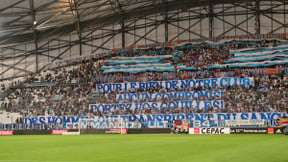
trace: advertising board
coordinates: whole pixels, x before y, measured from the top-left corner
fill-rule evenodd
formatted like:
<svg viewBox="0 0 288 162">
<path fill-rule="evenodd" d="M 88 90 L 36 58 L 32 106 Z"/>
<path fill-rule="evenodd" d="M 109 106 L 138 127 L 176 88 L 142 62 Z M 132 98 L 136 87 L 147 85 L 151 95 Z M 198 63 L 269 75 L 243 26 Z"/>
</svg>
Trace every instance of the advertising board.
<svg viewBox="0 0 288 162">
<path fill-rule="evenodd" d="M 111 130 L 104 132 L 107 134 L 121 134 L 121 129 L 109 129 Z M 122 129 L 122 134 L 127 134 L 127 130 L 129 129 Z"/>
<path fill-rule="evenodd" d="M 54 135 L 61 135 L 65 132 L 68 132 L 68 129 L 56 129 L 52 130 L 51 134 Z"/>
<path fill-rule="evenodd" d="M 274 134 L 274 128 L 268 128 L 268 134 Z"/>
<path fill-rule="evenodd" d="M 190 128 L 189 130 L 189 134 L 230 134 L 230 128 L 218 127 L 213 128 L 215 127 L 211 128 Z"/>
<path fill-rule="evenodd" d="M 13 132 L 15 131 L 11 130 L 3 130 L 5 131 L 0 131 L 0 136 L 9 135 L 13 135 Z"/>
<path fill-rule="evenodd" d="M 231 128 L 231 134 L 266 134 L 268 133 L 268 129 L 263 127 L 264 128 L 258 128 L 256 127 L 252 128 L 254 127 L 246 128 L 239 128 L 235 127 L 237 128 Z"/>
</svg>

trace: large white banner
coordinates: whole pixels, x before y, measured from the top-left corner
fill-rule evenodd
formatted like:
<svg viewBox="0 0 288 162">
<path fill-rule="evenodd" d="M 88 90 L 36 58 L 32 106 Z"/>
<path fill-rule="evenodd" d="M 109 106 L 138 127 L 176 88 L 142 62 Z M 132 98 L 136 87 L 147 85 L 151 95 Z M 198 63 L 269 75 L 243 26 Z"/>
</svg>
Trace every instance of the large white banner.
<svg viewBox="0 0 288 162">
<path fill-rule="evenodd" d="M 146 121 L 161 121 L 182 120 L 205 121 L 209 120 L 213 121 L 234 120 L 274 120 L 280 117 L 287 117 L 287 112 L 255 112 L 253 113 L 211 113 L 209 114 L 201 113 L 177 114 L 138 114 L 134 116 L 132 115 L 120 115 L 98 116 L 43 116 L 27 117 L 23 117 L 24 124 L 34 123 L 38 123 L 42 124 L 47 123 L 65 123 L 67 122 L 78 123 L 80 119 L 90 119 L 96 121 L 114 121 L 114 120 L 118 121 L 120 117 L 124 121 L 134 122 L 139 120 L 143 122 Z"/>
<path fill-rule="evenodd" d="M 225 88 L 229 86 L 239 85 L 240 86 L 254 86 L 254 78 L 210 78 L 206 79 L 202 79 L 196 80 L 197 79 L 183 80 L 171 80 L 163 81 L 143 82 L 137 82 L 119 83 L 99 84 L 96 85 L 97 90 L 100 92 L 124 91 L 129 91 L 130 89 L 137 88 L 145 90 L 147 90 L 150 88 L 156 87 L 160 87 L 168 89 L 179 87 L 198 87 L 211 88 L 215 88 L 219 87 L 221 88 Z"/>
<path fill-rule="evenodd" d="M 99 112 L 99 111 L 103 112 L 112 111 L 118 109 L 118 110 L 131 109 L 133 110 L 137 108 L 138 109 L 159 109 L 159 110 L 164 108 L 171 109 L 181 108 L 188 107 L 193 107 L 199 109 L 207 109 L 210 107 L 217 109 L 225 108 L 224 107 L 224 101 L 222 100 L 210 100 L 206 101 L 176 101 L 164 103 L 165 102 L 156 102 L 136 103 L 125 103 L 115 104 L 113 103 L 109 104 L 105 103 L 101 104 L 90 104 L 89 106 L 89 110 L 91 110 L 95 112 Z"/>
<path fill-rule="evenodd" d="M 116 97 L 117 101 L 121 101 L 126 100 L 133 101 L 145 99 L 163 99 L 167 98 L 178 99 L 191 99 L 205 97 L 209 98 L 216 97 L 222 97 L 224 93 L 224 92 L 220 90 L 217 90 L 213 91 L 186 91 L 188 92 L 180 91 L 176 92 L 158 93 L 152 93 L 154 94 L 148 93 L 131 93 L 117 94 Z M 107 97 L 110 94 L 106 94 Z"/>
</svg>

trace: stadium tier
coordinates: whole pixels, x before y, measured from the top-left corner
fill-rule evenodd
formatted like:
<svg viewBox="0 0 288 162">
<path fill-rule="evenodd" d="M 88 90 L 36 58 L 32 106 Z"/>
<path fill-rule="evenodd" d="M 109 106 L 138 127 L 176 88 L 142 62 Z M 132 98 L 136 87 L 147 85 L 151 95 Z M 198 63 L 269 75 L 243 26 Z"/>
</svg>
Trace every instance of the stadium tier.
<svg viewBox="0 0 288 162">
<path fill-rule="evenodd" d="M 257 113 L 261 112 L 278 113 L 286 113 L 288 106 L 288 65 L 287 61 L 288 55 L 288 46 L 286 42 L 272 43 L 265 43 L 265 41 L 228 41 L 220 43 L 207 43 L 203 42 L 195 44 L 188 42 L 180 46 L 142 49 L 133 50 L 110 55 L 85 59 L 79 58 L 79 62 L 67 60 L 65 64 L 44 70 L 34 77 L 30 77 L 18 86 L 7 96 L 2 98 L 1 105 L 5 112 L 18 113 L 19 117 L 11 121 L 16 123 L 28 122 L 30 118 L 38 116 L 98 116 L 154 114 L 165 114 L 226 113 Z"/>
</svg>

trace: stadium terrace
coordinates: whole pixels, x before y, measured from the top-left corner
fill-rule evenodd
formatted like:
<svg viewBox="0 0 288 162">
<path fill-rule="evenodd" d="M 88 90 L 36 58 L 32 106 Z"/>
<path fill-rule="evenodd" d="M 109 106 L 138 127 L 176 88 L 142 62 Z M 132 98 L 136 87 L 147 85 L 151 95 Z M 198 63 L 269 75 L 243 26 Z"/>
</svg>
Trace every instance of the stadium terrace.
<svg viewBox="0 0 288 162">
<path fill-rule="evenodd" d="M 288 5 L 286 0 L 275 1 L 271 0 L 230 1 L 208 0 L 69 0 L 1 0 L 0 8 L 0 162 L 45 162 L 146 161 L 231 162 L 287 162 L 288 124 L 288 35 L 287 14 Z"/>
</svg>

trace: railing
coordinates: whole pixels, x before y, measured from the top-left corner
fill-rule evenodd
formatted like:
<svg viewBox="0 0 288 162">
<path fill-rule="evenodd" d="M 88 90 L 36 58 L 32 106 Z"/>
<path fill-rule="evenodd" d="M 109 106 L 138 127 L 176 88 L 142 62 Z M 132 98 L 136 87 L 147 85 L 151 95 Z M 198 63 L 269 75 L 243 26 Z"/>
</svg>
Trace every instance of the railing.
<svg viewBox="0 0 288 162">
<path fill-rule="evenodd" d="M 87 128 L 121 128 L 119 127 L 126 128 L 142 128 L 143 124 L 147 128 L 170 128 L 174 127 L 175 121 L 144 121 L 138 122 L 114 121 L 102 121 L 87 120 L 73 123 L 58 123 L 40 124 L 36 123 L 36 124 L 0 124 L 0 130 L 45 130 L 75 128 L 82 128 L 80 129 Z M 221 120 L 217 121 L 213 120 L 206 120 L 202 121 L 194 120 L 186 121 L 186 124 L 189 124 L 191 128 L 212 127 L 276 127 L 278 122 L 274 119 L 272 120 Z"/>
</svg>

